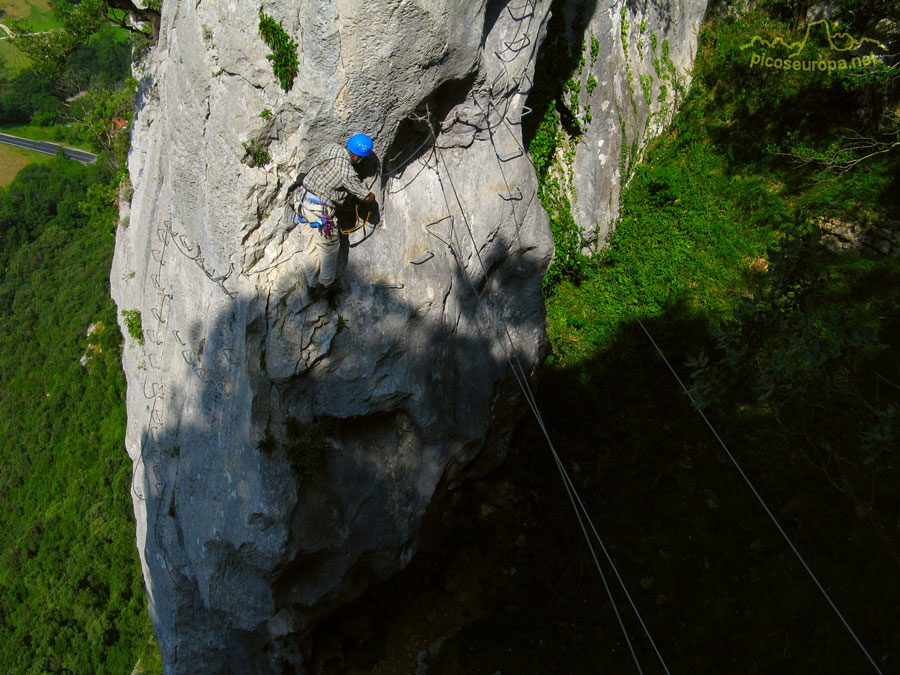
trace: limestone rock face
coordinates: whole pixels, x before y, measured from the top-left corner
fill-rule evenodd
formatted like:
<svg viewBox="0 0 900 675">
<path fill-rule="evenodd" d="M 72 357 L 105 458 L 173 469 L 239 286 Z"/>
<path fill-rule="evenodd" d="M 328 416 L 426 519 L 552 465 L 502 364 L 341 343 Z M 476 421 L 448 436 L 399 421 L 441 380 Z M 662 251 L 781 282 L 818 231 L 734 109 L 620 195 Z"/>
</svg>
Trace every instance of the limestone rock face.
<svg viewBox="0 0 900 675">
<path fill-rule="evenodd" d="M 280 88 L 259 35 L 256 4 L 165 2 L 160 39 L 142 71 L 129 166 L 135 190 L 118 233 L 112 283 L 118 307 L 142 313 L 143 345 L 131 338 L 123 359 L 128 379 L 128 450 L 135 463 L 133 490 L 140 553 L 154 622 L 168 673 L 267 673 L 300 668 L 304 635 L 317 618 L 409 562 L 422 519 L 432 504 L 477 464 L 500 461 L 521 404 L 512 370 L 531 378 L 546 349 L 540 282 L 553 247 L 518 127 L 547 3 L 536 3 L 528 19 L 515 19 L 499 4 L 488 12 L 484 1 L 272 2 L 263 7 L 298 44 L 300 71 L 290 91 Z M 295 226 L 286 207 L 297 172 L 308 169 L 319 148 L 358 132 L 373 135 L 377 160 L 362 169 L 381 207 L 368 224 L 345 238 L 341 274 L 343 289 L 334 302 L 310 299 L 303 273 L 306 226 Z M 527 29 L 535 46 L 527 53 L 504 54 L 504 43 Z"/>
<path fill-rule="evenodd" d="M 120 311 L 139 310 L 144 336 L 127 337 L 123 361 L 128 381 L 127 449 L 135 465 L 132 492 L 137 524 L 137 541 L 153 620 L 167 673 L 302 673 L 309 631 L 321 617 L 409 563 L 423 521 L 457 482 L 500 461 L 524 403 L 516 380 L 530 381 L 547 351 L 541 281 L 554 249 L 546 216 L 536 198 L 536 176 L 522 145 L 521 120 L 549 15 L 550 0 L 268 0 L 262 7 L 298 45 L 299 73 L 288 92 L 279 85 L 258 32 L 259 6 L 246 3 L 165 1 L 158 43 L 142 66 L 129 163 L 134 193 L 123 207 L 110 282 Z M 340 274 L 343 291 L 331 302 L 310 297 L 303 274 L 306 225 L 295 226 L 288 206 L 297 175 L 309 169 L 320 148 L 359 132 L 373 136 L 375 158 L 361 169 L 381 208 L 361 228 L 344 238 Z M 596 139 L 584 142 L 584 164 L 577 164 L 587 223 L 611 192 L 619 155 Z M 620 71 L 607 54 L 609 91 L 624 92 Z M 593 16 L 616 23 L 616 8 L 598 3 Z M 341 222 L 349 228 L 357 217 L 351 208 Z"/>
<path fill-rule="evenodd" d="M 581 41 L 581 71 L 573 74 L 574 93 L 570 88 L 565 98 L 582 129 L 570 160 L 565 159 L 574 217 L 591 251 L 601 248 L 619 209 L 619 196 L 639 161 L 645 145 L 670 122 L 675 109 L 688 91 L 700 24 L 706 11 L 707 0 L 681 0 L 667 3 L 588 3 L 580 8 L 570 7 L 567 14 L 568 24 L 579 32 L 573 38 Z"/>
</svg>

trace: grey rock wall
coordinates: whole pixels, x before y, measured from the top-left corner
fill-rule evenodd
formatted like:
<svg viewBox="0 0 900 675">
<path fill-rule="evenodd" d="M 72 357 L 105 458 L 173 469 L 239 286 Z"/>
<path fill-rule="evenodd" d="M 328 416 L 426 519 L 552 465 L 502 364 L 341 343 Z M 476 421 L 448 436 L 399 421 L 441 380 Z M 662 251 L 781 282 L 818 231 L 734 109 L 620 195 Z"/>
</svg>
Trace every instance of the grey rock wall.
<svg viewBox="0 0 900 675">
<path fill-rule="evenodd" d="M 573 76 L 579 88 L 574 114 L 581 123 L 582 133 L 575 143 L 574 156 L 567 169 L 573 214 L 591 251 L 601 248 L 612 224 L 618 215 L 620 194 L 640 160 L 647 142 L 663 130 L 688 91 L 700 24 L 707 8 L 707 0 L 626 2 L 614 4 L 599 2 L 592 7 L 584 5 L 580 16 L 576 6 L 569 7 L 569 25 L 585 24 L 580 47 L 584 64 L 582 72 Z M 573 39 L 574 49 L 579 49 L 577 34 Z"/>
<path fill-rule="evenodd" d="M 499 5 L 488 14 L 484 2 L 272 2 L 263 6 L 299 44 L 300 74 L 289 93 L 281 89 L 265 56 L 270 52 L 257 34 L 258 8 L 247 4 L 165 2 L 160 40 L 142 71 L 129 166 L 135 194 L 123 210 L 112 274 L 113 293 L 120 309 L 141 311 L 144 345 L 130 339 L 123 360 L 128 379 L 128 450 L 135 463 L 133 488 L 138 540 L 153 620 L 168 673 L 268 673 L 301 668 L 304 636 L 316 619 L 406 564 L 414 553 L 421 519 L 478 462 L 499 462 L 521 405 L 510 362 L 531 378 L 546 349 L 540 281 L 553 247 L 517 126 L 527 92 L 521 85 L 533 67 L 534 51 L 511 54 L 503 45 L 527 29 L 536 45 L 548 3 L 536 3 L 529 18 L 515 19 Z M 375 220 L 345 241 L 342 293 L 334 304 L 311 300 L 302 277 L 304 230 L 293 227 L 284 207 L 290 186 L 320 148 L 360 130 L 373 136 L 382 168 L 369 177 L 381 208 Z M 293 469 L 286 452 L 311 428 L 324 429 L 325 465 L 306 472 Z M 253 167 L 245 147 L 251 143 L 266 147 L 272 162 Z"/>
<path fill-rule="evenodd" d="M 159 42 L 142 66 L 129 165 L 134 192 L 122 209 L 111 280 L 118 309 L 141 312 L 144 342 L 128 337 L 123 362 L 128 382 L 127 450 L 134 463 L 133 495 L 139 551 L 153 620 L 167 673 L 302 673 L 308 635 L 317 620 L 407 564 L 416 551 L 421 523 L 457 482 L 502 460 L 511 431 L 524 406 L 516 378 L 532 379 L 547 350 L 540 283 L 553 249 L 546 216 L 536 198 L 536 176 L 522 145 L 521 120 L 549 15 L 549 0 L 351 0 L 267 2 L 262 6 L 297 41 L 301 72 L 288 93 L 279 86 L 257 32 L 259 7 L 238 3 L 165 1 Z M 356 132 L 373 135 L 378 164 L 370 163 L 367 177 L 381 207 L 371 222 L 344 241 L 341 274 L 344 289 L 334 304 L 311 299 L 304 283 L 303 227 L 294 227 L 285 207 L 293 184 L 321 147 Z M 614 138 L 600 143 L 613 117 L 603 118 L 601 100 L 592 102 L 599 136 L 585 139 L 576 161 L 579 208 L 588 224 L 611 198 L 619 182 Z M 624 91 L 616 55 L 603 54 L 608 100 Z M 618 9 L 597 5 L 593 16 L 612 32 Z M 272 161 L 257 167 L 247 147 L 265 147 Z"/>
</svg>

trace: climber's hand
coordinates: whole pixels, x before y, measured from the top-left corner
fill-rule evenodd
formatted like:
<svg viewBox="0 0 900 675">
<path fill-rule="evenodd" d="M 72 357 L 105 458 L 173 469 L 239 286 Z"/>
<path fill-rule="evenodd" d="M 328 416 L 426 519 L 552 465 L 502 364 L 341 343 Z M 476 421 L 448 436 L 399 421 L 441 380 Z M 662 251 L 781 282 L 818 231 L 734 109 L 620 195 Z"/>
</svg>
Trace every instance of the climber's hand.
<svg viewBox="0 0 900 675">
<path fill-rule="evenodd" d="M 367 204 L 371 204 L 375 199 L 375 195 L 371 192 L 364 198 L 363 202 Z"/>
</svg>

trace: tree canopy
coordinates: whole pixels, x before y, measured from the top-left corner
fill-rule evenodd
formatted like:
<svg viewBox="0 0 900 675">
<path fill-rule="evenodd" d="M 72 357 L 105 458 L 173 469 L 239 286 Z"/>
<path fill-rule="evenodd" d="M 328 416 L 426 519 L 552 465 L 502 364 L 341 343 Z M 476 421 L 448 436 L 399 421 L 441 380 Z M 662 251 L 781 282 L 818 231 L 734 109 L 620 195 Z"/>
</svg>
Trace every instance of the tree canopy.
<svg viewBox="0 0 900 675">
<path fill-rule="evenodd" d="M 20 35 L 18 45 L 32 60 L 35 71 L 43 75 L 56 76 L 60 75 L 72 55 L 106 25 L 116 25 L 147 41 L 154 42 L 158 36 L 160 16 L 160 0 L 150 0 L 140 7 L 129 0 L 84 0 L 74 5 L 65 0 L 57 0 L 51 3 L 54 13 L 62 24 L 62 29 L 39 32 L 30 30 L 27 21 L 12 21 Z"/>
</svg>

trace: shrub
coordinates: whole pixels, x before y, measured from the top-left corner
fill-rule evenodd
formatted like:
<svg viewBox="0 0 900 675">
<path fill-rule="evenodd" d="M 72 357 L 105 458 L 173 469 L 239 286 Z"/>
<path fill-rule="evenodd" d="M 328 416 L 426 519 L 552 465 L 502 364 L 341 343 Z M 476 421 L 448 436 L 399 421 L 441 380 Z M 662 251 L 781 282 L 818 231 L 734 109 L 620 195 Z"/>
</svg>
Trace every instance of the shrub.
<svg viewBox="0 0 900 675">
<path fill-rule="evenodd" d="M 271 157 L 265 145 L 259 140 L 252 140 L 248 142 L 241 142 L 247 154 L 246 157 L 249 157 L 251 167 L 262 167 L 266 165 L 271 161 Z"/>
<path fill-rule="evenodd" d="M 319 476 L 324 468 L 330 447 L 326 439 L 328 424 L 324 422 L 313 422 L 305 424 L 291 416 L 287 416 L 285 423 L 285 429 L 286 443 L 285 452 L 292 468 L 298 476 L 311 478 Z"/>
<path fill-rule="evenodd" d="M 273 72 L 285 91 L 290 91 L 299 69 L 299 65 L 296 42 L 287 35 L 280 23 L 275 21 L 272 17 L 260 12 L 259 33 L 263 40 L 274 52 L 266 57 L 272 62 Z"/>
<path fill-rule="evenodd" d="M 258 449 L 265 454 L 272 454 L 280 447 L 284 448 L 285 455 L 292 469 L 297 477 L 314 478 L 319 476 L 324 468 L 330 448 L 326 436 L 330 429 L 330 423 L 319 421 L 304 423 L 292 416 L 288 416 L 285 421 L 282 434 L 283 444 L 279 442 L 269 429 L 258 444 Z"/>
<path fill-rule="evenodd" d="M 122 310 L 122 314 L 128 334 L 142 347 L 144 343 L 141 314 L 140 310 L 133 309 L 131 310 Z"/>
</svg>

